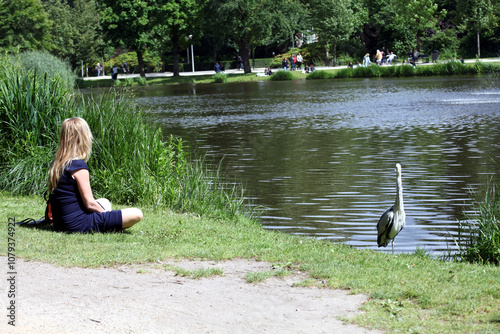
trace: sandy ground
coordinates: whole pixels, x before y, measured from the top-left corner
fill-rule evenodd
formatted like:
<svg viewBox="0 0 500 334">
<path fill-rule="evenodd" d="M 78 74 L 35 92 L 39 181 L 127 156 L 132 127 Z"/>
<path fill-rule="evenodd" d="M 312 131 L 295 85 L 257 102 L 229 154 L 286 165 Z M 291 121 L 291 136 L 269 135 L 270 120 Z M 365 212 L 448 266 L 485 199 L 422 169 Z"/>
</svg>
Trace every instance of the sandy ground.
<svg viewBox="0 0 500 334">
<path fill-rule="evenodd" d="M 225 333 L 380 333 L 344 323 L 337 318 L 357 314 L 361 305 L 367 298 L 361 295 L 350 295 L 345 291 L 311 288 L 292 287 L 293 283 L 305 279 L 300 273 L 283 279 L 273 278 L 257 284 L 248 283 L 244 278 L 247 272 L 266 271 L 271 270 L 270 263 L 242 260 L 234 260 L 222 262 L 206 262 L 186 261 L 165 263 L 186 269 L 205 268 L 222 268 L 224 276 L 196 279 L 180 277 L 158 265 L 125 266 L 114 268 L 87 269 L 83 268 L 64 268 L 38 262 L 16 261 L 16 327 L 8 325 L 9 280 L 6 257 L 0 257 L 5 269 L 2 281 L 2 314 L 0 326 L 0 333 Z"/>
</svg>

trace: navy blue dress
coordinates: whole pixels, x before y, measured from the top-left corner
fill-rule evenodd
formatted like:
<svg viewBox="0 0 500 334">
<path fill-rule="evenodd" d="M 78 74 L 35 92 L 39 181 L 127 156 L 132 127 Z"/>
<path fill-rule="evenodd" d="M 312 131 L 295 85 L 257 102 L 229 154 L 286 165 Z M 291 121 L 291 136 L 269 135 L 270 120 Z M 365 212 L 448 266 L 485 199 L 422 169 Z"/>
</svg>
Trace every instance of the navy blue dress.
<svg viewBox="0 0 500 334">
<path fill-rule="evenodd" d="M 100 213 L 94 212 L 90 212 L 84 205 L 76 180 L 72 178 L 72 173 L 81 169 L 88 169 L 87 165 L 82 159 L 72 160 L 61 176 L 58 185 L 51 195 L 50 198 L 52 209 L 54 229 L 57 231 L 88 233 L 86 232 L 100 232 L 117 231 L 122 230 L 122 215 L 120 210 L 116 210 Z"/>
</svg>

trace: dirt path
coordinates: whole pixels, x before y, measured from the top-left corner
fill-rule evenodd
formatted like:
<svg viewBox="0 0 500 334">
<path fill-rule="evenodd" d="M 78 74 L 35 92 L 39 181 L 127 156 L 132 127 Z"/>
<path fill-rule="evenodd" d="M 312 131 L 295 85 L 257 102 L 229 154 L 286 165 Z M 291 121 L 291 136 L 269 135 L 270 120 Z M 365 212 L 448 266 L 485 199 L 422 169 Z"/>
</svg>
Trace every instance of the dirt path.
<svg viewBox="0 0 500 334">
<path fill-rule="evenodd" d="M 346 291 L 292 287 L 293 282 L 304 278 L 297 275 L 281 279 L 273 278 L 257 284 L 250 284 L 243 278 L 247 272 L 266 271 L 272 267 L 267 263 L 243 260 L 236 260 L 221 262 L 204 262 L 186 261 L 169 263 L 175 266 L 188 269 L 203 268 L 222 268 L 224 275 L 211 278 L 193 279 L 175 276 L 173 272 L 159 269 L 149 265 L 94 269 L 74 268 L 63 268 L 39 262 L 27 262 L 18 260 L 16 283 L 16 327 L 7 325 L 6 308 L 9 304 L 7 279 L 2 279 L 2 314 L 0 326 L 0 333 L 214 333 L 381 333 L 342 323 L 337 317 L 354 315 L 367 297 L 359 295 L 348 295 Z M 6 257 L 0 257 L 2 263 L 7 264 Z"/>
</svg>

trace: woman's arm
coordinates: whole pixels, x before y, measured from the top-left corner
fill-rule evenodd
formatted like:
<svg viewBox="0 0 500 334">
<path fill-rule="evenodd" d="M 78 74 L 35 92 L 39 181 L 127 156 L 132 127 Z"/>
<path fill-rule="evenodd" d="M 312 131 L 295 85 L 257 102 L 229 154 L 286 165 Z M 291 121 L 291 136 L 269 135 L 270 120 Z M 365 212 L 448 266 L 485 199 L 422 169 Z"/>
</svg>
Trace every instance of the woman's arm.
<svg viewBox="0 0 500 334">
<path fill-rule="evenodd" d="M 77 181 L 78 188 L 84 204 L 87 209 L 92 212 L 103 212 L 105 211 L 93 197 L 92 190 L 90 184 L 89 171 L 86 169 L 80 169 L 72 173 L 72 177 Z"/>
</svg>

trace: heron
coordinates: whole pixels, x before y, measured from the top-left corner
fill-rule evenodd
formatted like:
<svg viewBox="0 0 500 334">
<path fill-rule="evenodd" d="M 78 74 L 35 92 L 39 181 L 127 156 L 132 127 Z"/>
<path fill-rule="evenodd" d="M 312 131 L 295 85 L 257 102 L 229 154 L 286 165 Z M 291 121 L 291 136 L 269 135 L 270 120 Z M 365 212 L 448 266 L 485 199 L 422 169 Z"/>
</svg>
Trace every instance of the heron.
<svg viewBox="0 0 500 334">
<path fill-rule="evenodd" d="M 405 226 L 405 215 L 403 199 L 403 194 L 401 172 L 401 165 L 397 162 L 396 167 L 397 182 L 396 185 L 396 197 L 394 205 L 392 206 L 383 213 L 377 224 L 378 237 L 377 240 L 378 247 L 386 247 L 392 241 L 392 251 L 394 254 L 394 239 Z"/>
</svg>

